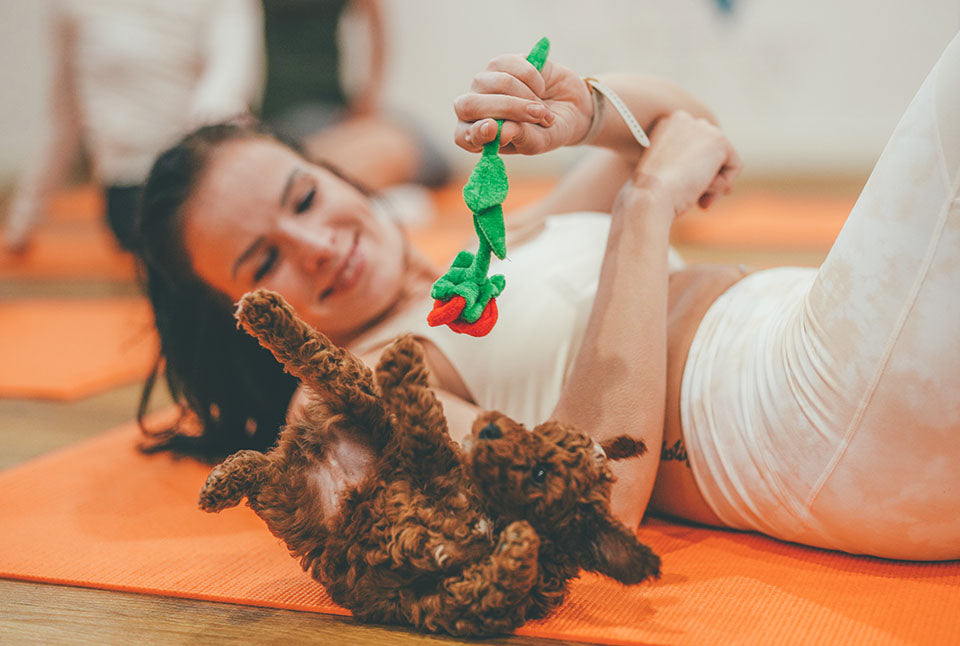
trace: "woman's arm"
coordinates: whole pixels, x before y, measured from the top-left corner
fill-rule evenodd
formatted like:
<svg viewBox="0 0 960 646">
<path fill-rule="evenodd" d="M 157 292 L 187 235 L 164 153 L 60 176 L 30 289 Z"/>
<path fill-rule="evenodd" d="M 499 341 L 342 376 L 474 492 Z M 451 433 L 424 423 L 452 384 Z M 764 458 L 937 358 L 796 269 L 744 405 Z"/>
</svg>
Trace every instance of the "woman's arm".
<svg viewBox="0 0 960 646">
<path fill-rule="evenodd" d="M 661 446 L 664 413 L 666 365 L 667 248 L 673 209 L 667 195 L 637 180 L 622 190 L 612 211 L 612 221 L 597 292 L 582 344 L 552 417 L 579 427 L 601 442 L 623 433 L 642 440 L 650 448 Z M 650 451 L 640 458 L 612 464 L 617 480 L 610 503 L 614 514 L 631 528 L 639 524 L 652 490 L 659 458 L 658 451 Z"/>
<path fill-rule="evenodd" d="M 363 75 L 364 81 L 350 101 L 350 111 L 356 116 L 367 116 L 375 114 L 379 111 L 384 77 L 386 44 L 383 12 L 379 0 L 353 0 L 347 8 L 347 12 L 356 12 L 358 18 L 363 21 L 366 31 L 366 42 L 369 47 L 369 64 Z"/>
<path fill-rule="evenodd" d="M 194 127 L 235 117 L 248 113 L 252 104 L 259 101 L 265 68 L 263 44 L 263 14 L 261 4 L 253 0 L 221 0 L 210 14 L 205 36 L 203 70 L 197 82 L 190 109 L 190 126 Z"/>
<path fill-rule="evenodd" d="M 455 109 L 460 120 L 454 139 L 462 147 L 475 152 L 495 135 L 495 122 L 489 118 L 493 109 L 497 118 L 506 118 L 500 140 L 503 152 L 536 153 L 566 145 L 578 144 L 590 128 L 594 118 L 600 119 L 592 145 L 601 148 L 592 150 L 542 200 L 508 217 L 512 242 L 537 233 L 545 216 L 576 211 L 610 212 L 617 193 L 632 173 L 644 149 L 636 142 L 619 113 L 609 104 L 596 116 L 590 87 L 570 69 L 549 60 L 540 74 L 523 57 L 511 55 L 496 58 L 474 78 L 470 92 L 456 99 Z M 649 132 L 660 119 L 678 109 L 716 124 L 715 117 L 701 101 L 675 84 L 651 76 L 618 74 L 598 77 L 600 81 L 618 93 L 644 130 Z M 537 117 L 531 111 L 542 110 L 545 116 Z"/>
<path fill-rule="evenodd" d="M 570 170 L 546 196 L 524 208 L 508 214 L 505 220 L 510 243 L 514 245 L 520 244 L 536 236 L 542 230 L 546 216 L 585 211 L 609 213 L 613 207 L 614 199 L 635 168 L 636 162 L 607 149 L 594 148 L 587 151 L 583 158 Z"/>
<path fill-rule="evenodd" d="M 616 92 L 645 131 L 650 132 L 660 119 L 679 110 L 717 125 L 716 118 L 700 100 L 673 83 L 655 77 L 642 75 L 616 74 L 597 77 L 599 81 Z M 609 149 L 624 157 L 637 161 L 644 150 L 636 141 L 620 114 L 609 104 L 600 113 L 599 130 L 591 145 Z M 604 97 L 599 100 L 609 103 Z"/>
<path fill-rule="evenodd" d="M 652 450 L 641 458 L 612 464 L 618 479 L 613 488 L 612 509 L 616 516 L 632 527 L 640 521 L 648 503 L 656 475 L 663 428 L 666 385 L 666 336 L 669 232 L 674 218 L 689 209 L 701 196 L 721 182 L 731 181 L 740 169 L 739 157 L 715 125 L 681 111 L 661 120 L 652 133 L 652 145 L 619 195 L 612 211 L 612 222 L 596 295 L 583 341 L 552 417 L 587 429 L 601 441 L 625 432 L 643 440 Z M 722 172 L 729 176 L 717 179 Z"/>
<path fill-rule="evenodd" d="M 627 432 L 655 448 L 645 456 L 613 465 L 618 479 L 613 489 L 612 510 L 623 522 L 635 527 L 644 514 L 655 480 L 664 421 L 666 366 L 667 261 L 669 230 L 674 218 L 697 203 L 708 204 L 711 196 L 727 193 L 740 167 L 740 160 L 704 108 L 696 116 L 682 110 L 660 115 L 684 95 L 664 89 L 660 99 L 647 104 L 625 79 L 634 77 L 607 78 L 651 132 L 651 148 L 644 152 L 623 124 L 609 121 L 620 117 L 609 109 L 595 141 L 614 153 L 605 157 L 607 165 L 640 159 L 628 182 L 619 193 L 612 210 L 612 222 L 598 287 L 582 344 L 552 417 L 576 425 L 602 440 Z M 457 99 L 456 110 L 461 121 L 454 137 L 467 150 L 477 149 L 497 134 L 493 119 L 506 119 L 500 134 L 504 151 L 533 154 L 580 142 L 589 129 L 593 108 L 586 84 L 569 70 L 558 65 L 545 66 L 542 76 L 520 57 L 502 57 L 474 80 L 473 93 Z M 622 165 L 617 173 L 603 180 L 602 173 L 589 168 L 579 171 L 586 191 L 591 180 L 602 179 L 610 192 L 625 172 Z"/>
<path fill-rule="evenodd" d="M 65 14 L 59 11 L 51 11 L 50 47 L 53 66 L 45 108 L 46 120 L 42 137 L 19 181 L 13 197 L 6 225 L 4 244 L 9 250 L 18 251 L 26 246 L 32 231 L 42 216 L 46 201 L 53 192 L 64 184 L 71 167 L 76 160 L 80 149 L 80 112 L 77 101 L 76 80 L 71 70 L 72 58 L 75 45 L 74 27 Z"/>
</svg>

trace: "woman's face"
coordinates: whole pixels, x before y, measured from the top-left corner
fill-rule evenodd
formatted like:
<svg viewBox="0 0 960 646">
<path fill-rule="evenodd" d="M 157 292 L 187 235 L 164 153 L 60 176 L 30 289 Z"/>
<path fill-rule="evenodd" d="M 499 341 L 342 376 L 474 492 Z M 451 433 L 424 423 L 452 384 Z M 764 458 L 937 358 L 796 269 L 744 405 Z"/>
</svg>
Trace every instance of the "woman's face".
<svg viewBox="0 0 960 646">
<path fill-rule="evenodd" d="M 351 185 L 325 169 L 309 163 L 287 147 L 266 137 L 226 142 L 212 154 L 207 167 L 184 209 L 184 242 L 197 276 L 235 301 L 246 292 L 261 286 L 280 293 L 307 323 L 335 339 L 349 337 L 386 310 L 398 298 L 404 277 L 405 241 L 400 227 L 373 209 L 371 201 Z"/>
</svg>

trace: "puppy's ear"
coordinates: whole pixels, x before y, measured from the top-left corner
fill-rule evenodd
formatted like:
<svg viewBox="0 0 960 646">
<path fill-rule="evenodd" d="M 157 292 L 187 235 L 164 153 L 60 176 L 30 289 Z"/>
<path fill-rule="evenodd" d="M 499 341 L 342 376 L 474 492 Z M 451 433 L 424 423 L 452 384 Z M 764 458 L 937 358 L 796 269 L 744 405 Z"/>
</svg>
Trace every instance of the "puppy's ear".
<svg viewBox="0 0 960 646">
<path fill-rule="evenodd" d="M 585 569 L 603 574 L 626 584 L 637 584 L 649 578 L 658 578 L 660 574 L 660 559 L 650 548 L 639 542 L 634 534 L 621 523 L 612 518 L 605 510 L 596 510 L 590 533 L 584 538 L 587 543 L 584 557 L 581 566 Z"/>
</svg>

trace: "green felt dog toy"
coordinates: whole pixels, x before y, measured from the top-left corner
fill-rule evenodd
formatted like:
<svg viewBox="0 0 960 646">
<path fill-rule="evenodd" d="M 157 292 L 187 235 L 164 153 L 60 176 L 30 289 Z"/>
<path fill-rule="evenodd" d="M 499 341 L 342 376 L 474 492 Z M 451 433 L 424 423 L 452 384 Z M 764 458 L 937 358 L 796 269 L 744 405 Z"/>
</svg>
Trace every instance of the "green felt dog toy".
<svg viewBox="0 0 960 646">
<path fill-rule="evenodd" d="M 474 228 L 480 241 L 476 254 L 465 250 L 460 252 L 453 261 L 449 270 L 434 283 L 430 295 L 436 300 L 427 320 L 431 326 L 448 325 L 453 331 L 474 336 L 484 336 L 493 328 L 498 316 L 495 297 L 506 287 L 503 275 L 488 276 L 491 251 L 502 260 L 506 255 L 505 229 L 502 205 L 508 193 L 508 180 L 503 160 L 499 157 L 500 137 L 503 121 L 498 119 L 498 130 L 495 138 L 483 146 L 482 155 L 463 189 L 464 201 L 473 214 Z M 549 52 L 550 44 L 548 38 L 541 38 L 526 58 L 538 71 L 542 70 Z"/>
</svg>

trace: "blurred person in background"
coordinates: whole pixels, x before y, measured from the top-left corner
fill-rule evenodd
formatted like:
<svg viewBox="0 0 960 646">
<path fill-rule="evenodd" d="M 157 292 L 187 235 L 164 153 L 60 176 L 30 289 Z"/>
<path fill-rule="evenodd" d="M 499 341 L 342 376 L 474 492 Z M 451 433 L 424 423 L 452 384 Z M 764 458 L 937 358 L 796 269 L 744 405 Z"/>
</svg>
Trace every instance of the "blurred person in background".
<svg viewBox="0 0 960 646">
<path fill-rule="evenodd" d="M 12 252 L 24 252 L 43 215 L 48 197 L 65 184 L 82 150 L 88 158 L 93 178 L 104 190 L 106 219 L 120 247 L 134 250 L 133 222 L 141 185 L 156 155 L 186 132 L 201 125 L 246 113 L 258 96 L 262 80 L 262 10 L 257 0 L 51 0 L 49 13 L 52 72 L 46 94 L 45 131 L 16 188 L 5 227 L 3 245 Z"/>
<path fill-rule="evenodd" d="M 325 160 L 369 189 L 380 193 L 401 219 L 414 224 L 429 220 L 432 204 L 422 186 L 437 186 L 448 180 L 449 168 L 443 156 L 411 119 L 390 110 L 382 101 L 388 46 L 382 5 L 378 0 L 263 0 L 267 70 L 260 116 L 267 125 L 286 140 L 296 141 L 311 161 Z"/>
</svg>

